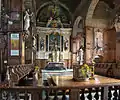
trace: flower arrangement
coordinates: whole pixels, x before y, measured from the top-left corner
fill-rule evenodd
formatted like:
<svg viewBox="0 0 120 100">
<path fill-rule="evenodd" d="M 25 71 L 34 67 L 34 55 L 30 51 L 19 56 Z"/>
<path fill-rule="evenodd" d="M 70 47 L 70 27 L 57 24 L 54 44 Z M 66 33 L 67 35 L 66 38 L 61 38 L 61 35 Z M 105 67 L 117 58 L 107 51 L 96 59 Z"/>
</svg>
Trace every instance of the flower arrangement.
<svg viewBox="0 0 120 100">
<path fill-rule="evenodd" d="M 39 71 L 39 67 L 37 66 L 35 66 L 35 71 Z"/>
<path fill-rule="evenodd" d="M 89 76 L 90 69 L 88 65 L 86 64 L 82 64 L 84 65 L 80 66 L 81 68 L 79 70 L 80 73 L 78 73 L 84 77 L 84 78 L 88 78 Z"/>
<path fill-rule="evenodd" d="M 76 80 L 84 80 L 94 78 L 94 66 L 85 64 L 81 65 L 74 66 L 73 71 L 73 78 Z"/>
</svg>

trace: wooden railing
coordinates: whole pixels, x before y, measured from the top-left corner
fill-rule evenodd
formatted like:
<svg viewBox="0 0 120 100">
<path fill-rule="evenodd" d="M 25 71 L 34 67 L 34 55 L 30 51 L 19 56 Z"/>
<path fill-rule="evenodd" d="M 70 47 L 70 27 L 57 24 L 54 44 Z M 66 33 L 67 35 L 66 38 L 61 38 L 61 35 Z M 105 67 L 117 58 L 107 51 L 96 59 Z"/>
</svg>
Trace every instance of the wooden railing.
<svg viewBox="0 0 120 100">
<path fill-rule="evenodd" d="M 107 87 L 101 87 L 85 88 L 77 88 L 78 91 L 79 89 L 78 95 L 79 93 L 79 97 L 76 97 L 75 91 L 77 90 L 74 88 L 65 88 L 49 87 L 21 87 L 5 88 L 1 88 L 0 91 L 0 100 L 21 100 L 19 99 L 26 100 L 120 100 L 120 87 L 118 86 L 111 86 Z"/>
<path fill-rule="evenodd" d="M 38 100 L 120 100 L 120 81 L 119 79 L 109 78 L 101 76 L 97 76 L 94 80 L 91 80 L 87 82 L 77 82 L 73 80 L 71 79 L 73 78 L 68 79 L 70 77 L 66 77 L 68 78 L 60 81 L 62 81 L 63 82 L 58 82 L 58 85 L 53 82 L 50 81 L 52 80 L 47 80 L 48 83 L 43 85 L 38 85 L 37 80 L 33 79 L 33 86 L 15 86 L 21 78 L 25 77 L 34 67 L 30 65 L 29 67 L 27 66 L 21 66 L 23 67 L 15 66 L 9 67 L 9 75 L 10 75 L 8 79 L 10 78 L 11 83 L 6 83 L 0 84 L 0 100 Z M 11 84 L 12 82 L 12 86 Z"/>
</svg>

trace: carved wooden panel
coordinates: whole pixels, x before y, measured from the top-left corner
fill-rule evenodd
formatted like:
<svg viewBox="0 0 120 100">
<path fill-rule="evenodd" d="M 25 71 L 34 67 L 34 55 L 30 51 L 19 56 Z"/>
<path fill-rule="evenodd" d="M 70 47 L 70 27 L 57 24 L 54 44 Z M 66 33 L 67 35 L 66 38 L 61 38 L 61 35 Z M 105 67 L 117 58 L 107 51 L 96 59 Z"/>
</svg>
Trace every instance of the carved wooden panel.
<svg viewBox="0 0 120 100">
<path fill-rule="evenodd" d="M 8 14 L 9 15 L 8 24 L 8 31 L 22 31 L 22 28 L 23 24 L 22 19 L 23 18 L 22 15 L 23 17 L 22 10 L 22 0 L 16 0 L 18 1 L 14 0 L 11 0 L 10 5 L 10 9 L 8 10 L 10 10 Z"/>
<path fill-rule="evenodd" d="M 0 35 L 0 49 L 4 49 L 5 45 L 5 39 L 4 35 Z"/>
</svg>

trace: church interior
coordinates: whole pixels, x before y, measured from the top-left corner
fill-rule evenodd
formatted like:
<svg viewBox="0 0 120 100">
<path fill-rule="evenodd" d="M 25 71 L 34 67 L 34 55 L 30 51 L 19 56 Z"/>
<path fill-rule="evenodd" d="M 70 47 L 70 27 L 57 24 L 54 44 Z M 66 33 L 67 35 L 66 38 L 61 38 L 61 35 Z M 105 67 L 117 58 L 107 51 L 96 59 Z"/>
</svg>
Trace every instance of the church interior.
<svg viewBox="0 0 120 100">
<path fill-rule="evenodd" d="M 0 0 L 0 100 L 64 100 L 119 100 L 120 98 L 120 45 L 120 0 Z M 51 64 L 59 64 L 59 67 L 64 66 L 67 72 L 68 73 L 64 75 L 64 79 L 62 75 L 55 76 L 50 74 L 57 73 L 53 71 L 45 71 L 45 67 Z M 51 77 L 44 80 L 44 84 L 40 79 L 44 77 L 43 73 L 47 73 Z M 62 76 L 62 79 L 58 81 L 58 77 Z M 14 92 L 18 89 L 18 93 Z M 58 97 L 62 95 L 62 99 Z M 20 96 L 22 92 L 23 96 Z M 11 99 L 7 99 L 11 97 Z"/>
</svg>

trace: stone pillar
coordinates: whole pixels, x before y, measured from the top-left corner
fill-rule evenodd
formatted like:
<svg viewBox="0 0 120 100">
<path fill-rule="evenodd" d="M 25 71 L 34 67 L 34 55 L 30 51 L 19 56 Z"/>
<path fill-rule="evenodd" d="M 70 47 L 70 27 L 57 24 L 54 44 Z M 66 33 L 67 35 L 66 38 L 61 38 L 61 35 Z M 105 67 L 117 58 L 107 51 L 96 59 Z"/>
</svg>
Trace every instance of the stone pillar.
<svg viewBox="0 0 120 100">
<path fill-rule="evenodd" d="M 25 42 L 22 38 L 22 44 L 21 42 L 22 46 L 22 51 L 21 54 L 22 52 L 21 63 L 24 64 L 25 64 Z"/>
<path fill-rule="evenodd" d="M 120 62 L 120 31 L 117 31 L 116 34 L 116 62 Z"/>
<path fill-rule="evenodd" d="M 93 51 L 94 41 L 94 37 L 93 39 L 94 32 L 94 28 L 90 27 L 86 27 L 86 55 L 85 60 L 86 58 L 86 63 L 90 63 L 92 61 L 93 55 L 93 53 L 94 49 Z"/>
<path fill-rule="evenodd" d="M 118 15 L 117 17 L 116 15 L 115 23 L 114 27 L 115 25 L 116 35 L 116 62 L 120 62 L 120 51 L 119 53 L 120 47 L 120 21 L 119 23 L 120 19 L 120 15 Z"/>
<path fill-rule="evenodd" d="M 104 31 L 103 36 L 104 34 L 103 38 L 104 37 L 103 39 L 104 43 L 104 52 L 103 57 L 104 55 L 103 60 L 103 62 L 107 62 L 108 58 L 108 31 Z"/>
<path fill-rule="evenodd" d="M 0 29 L 1 27 L 1 0 L 0 1 Z"/>
<path fill-rule="evenodd" d="M 109 29 L 111 30 L 104 31 L 104 40 L 103 38 L 104 44 L 104 50 L 103 48 L 104 52 L 103 57 L 103 62 L 115 62 L 116 58 L 115 56 L 116 54 L 116 49 L 115 51 L 116 47 L 116 34 L 115 29 Z"/>
</svg>

